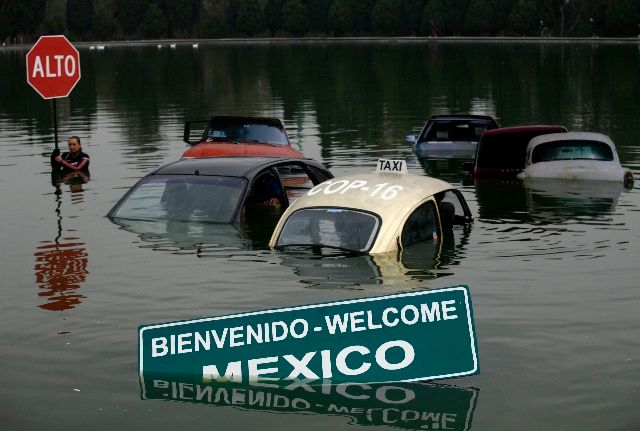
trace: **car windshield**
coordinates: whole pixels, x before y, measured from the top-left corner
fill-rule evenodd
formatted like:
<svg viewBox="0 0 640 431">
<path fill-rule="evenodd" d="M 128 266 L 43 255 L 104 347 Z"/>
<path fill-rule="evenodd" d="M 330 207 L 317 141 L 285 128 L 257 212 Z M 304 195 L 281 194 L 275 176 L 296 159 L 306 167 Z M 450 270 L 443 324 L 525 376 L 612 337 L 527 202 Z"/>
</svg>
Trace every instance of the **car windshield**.
<svg viewBox="0 0 640 431">
<path fill-rule="evenodd" d="M 546 162 L 557 160 L 565 160 L 580 159 L 609 161 L 613 161 L 613 153 L 610 147 L 604 142 L 588 140 L 564 140 L 560 141 L 549 142 L 538 145 L 534 148 L 532 154 L 532 163 Z"/>
<path fill-rule="evenodd" d="M 243 178 L 230 177 L 174 175 L 170 176 L 160 176 L 154 175 L 147 178 L 134 189 L 118 207 L 111 217 L 138 220 L 159 220 L 192 221 L 223 223 L 231 222 L 247 182 Z"/>
<path fill-rule="evenodd" d="M 223 120 L 217 120 L 210 122 L 204 133 L 202 140 L 206 142 L 224 141 L 245 142 L 256 142 L 273 144 L 278 145 L 287 145 L 288 143 L 285 131 L 273 124 L 259 123 L 247 121 L 225 119 Z"/>
<path fill-rule="evenodd" d="M 361 211 L 341 208 L 306 208 L 295 212 L 287 219 L 276 245 L 278 247 L 303 245 L 336 248 L 356 252 L 367 252 L 372 246 L 380 225 L 380 221 L 375 215 Z"/>
<path fill-rule="evenodd" d="M 492 123 L 486 120 L 468 121 L 470 120 L 459 121 L 451 120 L 453 121 L 438 121 L 430 128 L 426 137 L 422 137 L 421 141 L 461 141 L 478 142 L 482 133 L 486 130 L 492 128 Z"/>
</svg>

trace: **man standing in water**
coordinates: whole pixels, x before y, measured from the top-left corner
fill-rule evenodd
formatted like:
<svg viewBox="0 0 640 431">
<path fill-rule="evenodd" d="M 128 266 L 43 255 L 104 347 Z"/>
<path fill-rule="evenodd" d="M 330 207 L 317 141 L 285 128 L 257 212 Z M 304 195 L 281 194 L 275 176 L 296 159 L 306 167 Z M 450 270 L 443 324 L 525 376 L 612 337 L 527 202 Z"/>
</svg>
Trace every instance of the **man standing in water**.
<svg viewBox="0 0 640 431">
<path fill-rule="evenodd" d="M 57 148 L 51 153 L 51 167 L 54 172 L 68 172 L 87 171 L 89 166 L 89 156 L 82 151 L 81 142 L 79 136 L 71 136 L 68 140 L 69 151 L 61 154 Z"/>
</svg>

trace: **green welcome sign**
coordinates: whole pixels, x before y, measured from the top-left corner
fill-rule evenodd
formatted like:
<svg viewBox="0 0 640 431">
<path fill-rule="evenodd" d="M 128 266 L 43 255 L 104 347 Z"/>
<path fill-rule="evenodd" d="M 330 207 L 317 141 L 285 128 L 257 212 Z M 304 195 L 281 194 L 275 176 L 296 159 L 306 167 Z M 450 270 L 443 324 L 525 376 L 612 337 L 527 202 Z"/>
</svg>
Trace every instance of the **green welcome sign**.
<svg viewBox="0 0 640 431">
<path fill-rule="evenodd" d="M 338 383 L 343 382 L 364 383 L 412 381 L 457 377 L 479 373 L 479 366 L 470 295 L 467 285 L 440 289 L 293 307 L 145 326 L 139 328 L 139 373 L 195 376 L 201 378 L 203 383 L 226 381 L 240 383 L 273 382 L 302 380 Z"/>
<path fill-rule="evenodd" d="M 478 395 L 478 389 L 427 383 L 410 382 L 373 384 L 349 383 L 334 385 L 312 385 L 304 381 L 296 381 L 284 386 L 272 384 L 247 385 L 228 383 L 202 383 L 198 377 L 181 377 L 147 374 L 141 381 L 141 398 L 146 399 L 165 400 L 217 406 L 234 407 L 244 410 L 265 411 L 275 413 L 293 413 L 346 416 L 350 418 L 350 422 L 366 426 L 384 426 L 415 430 L 443 430 L 464 431 L 470 429 Z"/>
</svg>

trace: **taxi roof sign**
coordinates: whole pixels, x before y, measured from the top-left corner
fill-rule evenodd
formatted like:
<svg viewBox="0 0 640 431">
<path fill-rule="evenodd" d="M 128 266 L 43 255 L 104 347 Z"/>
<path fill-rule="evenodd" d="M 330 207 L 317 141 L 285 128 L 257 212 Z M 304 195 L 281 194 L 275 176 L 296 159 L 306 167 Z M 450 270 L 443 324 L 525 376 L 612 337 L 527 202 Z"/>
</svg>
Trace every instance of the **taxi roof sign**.
<svg viewBox="0 0 640 431">
<path fill-rule="evenodd" d="M 408 173 L 407 166 L 405 160 L 383 159 L 378 159 L 376 167 L 376 173 L 383 173 L 406 174 Z"/>
</svg>

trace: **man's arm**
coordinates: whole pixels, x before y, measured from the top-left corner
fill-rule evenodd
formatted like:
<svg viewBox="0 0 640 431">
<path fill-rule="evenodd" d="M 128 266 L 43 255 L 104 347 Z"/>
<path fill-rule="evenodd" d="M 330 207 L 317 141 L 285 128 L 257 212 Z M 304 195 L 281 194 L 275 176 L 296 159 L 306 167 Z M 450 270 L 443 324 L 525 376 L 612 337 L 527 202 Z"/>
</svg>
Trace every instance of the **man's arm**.
<svg viewBox="0 0 640 431">
<path fill-rule="evenodd" d="M 64 168 L 75 171 L 79 171 L 83 169 L 87 166 L 89 162 L 89 158 L 87 157 L 83 157 L 78 165 L 76 165 L 72 164 L 61 158 L 56 158 L 56 159 Z"/>
</svg>

